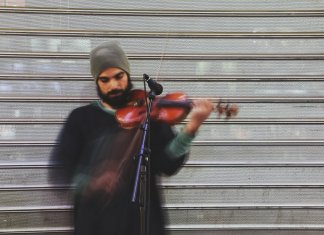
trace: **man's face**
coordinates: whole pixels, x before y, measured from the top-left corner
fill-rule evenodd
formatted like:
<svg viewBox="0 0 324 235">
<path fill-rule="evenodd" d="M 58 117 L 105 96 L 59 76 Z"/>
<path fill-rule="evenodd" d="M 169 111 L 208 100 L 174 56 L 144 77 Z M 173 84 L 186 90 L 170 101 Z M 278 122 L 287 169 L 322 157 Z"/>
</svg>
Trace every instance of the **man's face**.
<svg viewBox="0 0 324 235">
<path fill-rule="evenodd" d="M 126 72 L 119 68 L 108 68 L 101 73 L 98 77 L 97 82 L 97 88 L 99 97 L 106 103 L 112 107 L 116 109 L 122 107 L 126 105 L 127 99 L 129 92 L 132 87 L 131 83 Z"/>
</svg>

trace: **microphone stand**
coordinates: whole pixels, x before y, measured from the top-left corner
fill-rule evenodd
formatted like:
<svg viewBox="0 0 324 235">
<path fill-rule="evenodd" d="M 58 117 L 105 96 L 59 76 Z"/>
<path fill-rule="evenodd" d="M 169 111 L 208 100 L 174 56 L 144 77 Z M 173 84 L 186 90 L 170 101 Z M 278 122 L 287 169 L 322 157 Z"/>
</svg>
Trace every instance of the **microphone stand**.
<svg viewBox="0 0 324 235">
<path fill-rule="evenodd" d="M 150 184 L 151 182 L 150 177 L 151 171 L 150 146 L 150 138 L 149 134 L 150 128 L 150 115 L 153 101 L 156 95 L 154 91 L 151 90 L 148 95 L 149 101 L 144 103 L 148 104 L 147 105 L 147 113 L 145 122 L 142 124 L 141 128 L 143 132 L 142 135 L 141 143 L 139 152 L 137 156 L 137 166 L 135 174 L 135 179 L 133 188 L 132 199 L 131 198 L 132 203 L 138 203 L 139 207 L 140 207 L 141 235 L 150 235 L 149 231 L 150 223 L 149 225 L 150 211 Z"/>
</svg>

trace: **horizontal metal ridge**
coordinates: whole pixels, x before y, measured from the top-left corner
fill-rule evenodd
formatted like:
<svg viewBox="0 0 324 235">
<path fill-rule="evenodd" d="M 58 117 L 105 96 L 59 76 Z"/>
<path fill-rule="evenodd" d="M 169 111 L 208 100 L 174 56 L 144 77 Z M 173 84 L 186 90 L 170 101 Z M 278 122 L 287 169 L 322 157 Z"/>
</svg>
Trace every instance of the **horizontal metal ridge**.
<svg viewBox="0 0 324 235">
<path fill-rule="evenodd" d="M 73 227 L 62 227 L 56 226 L 54 227 L 46 227 L 28 228 L 0 228 L 0 234 L 44 234 L 44 232 L 56 233 L 60 234 L 63 232 L 71 232 L 71 235 L 73 234 Z"/>
<path fill-rule="evenodd" d="M 320 146 L 324 145 L 324 141 L 323 139 L 315 140 L 299 140 L 295 139 L 297 140 L 234 140 L 214 141 L 210 141 L 206 140 L 202 141 L 193 141 L 192 145 L 197 146 L 316 146 L 320 145 Z"/>
<path fill-rule="evenodd" d="M 35 124 L 61 124 L 65 123 L 65 120 L 63 119 L 0 119 L 0 124 Z"/>
<path fill-rule="evenodd" d="M 304 224 L 253 224 L 224 224 L 220 225 L 214 224 L 203 224 L 199 225 L 167 225 L 165 230 L 172 231 L 189 231 L 187 232 L 194 231 L 230 231 L 235 230 L 233 231 L 242 230 L 242 231 L 249 230 L 286 230 L 297 231 L 302 230 L 306 232 L 307 230 L 312 231 L 324 230 L 324 225 Z M 60 227 L 57 226 L 53 227 L 49 227 L 27 228 L 11 228 L 13 229 L 4 228 L 0 229 L 0 234 L 44 234 L 44 232 L 56 233 L 60 234 L 63 232 L 71 232 L 71 235 L 73 234 L 73 227 Z"/>
<path fill-rule="evenodd" d="M 185 31 L 177 32 L 171 32 L 143 31 L 116 31 L 94 30 L 51 30 L 29 29 L 24 29 L 0 28 L 0 35 L 6 35 L 29 36 L 55 36 L 78 37 L 88 37 L 131 38 L 289 38 L 324 38 L 324 32 L 189 32 Z"/>
<path fill-rule="evenodd" d="M 262 204 L 222 204 L 202 203 L 196 204 L 192 203 L 188 204 L 184 203 L 170 204 L 167 203 L 162 206 L 163 209 L 172 210 L 252 210 L 273 209 L 324 209 L 324 205 L 322 204 L 307 204 L 301 205 L 303 204 L 268 204 L 270 205 Z"/>
<path fill-rule="evenodd" d="M 214 120 L 205 121 L 204 124 L 206 125 L 223 124 L 228 125 L 232 124 L 241 125 L 252 125 L 259 124 L 257 125 L 273 124 L 280 125 L 278 124 L 287 125 L 315 125 L 324 124 L 324 118 L 322 117 L 320 118 L 311 118 L 297 119 L 275 118 L 235 118 L 228 120 L 221 118 Z M 50 124 L 65 124 L 65 119 L 61 118 L 62 119 L 50 119 L 46 118 L 42 119 L 18 119 L 13 118 L 9 119 L 0 119 L 0 125 L 11 124 Z M 187 120 L 184 121 L 179 124 L 184 124 L 188 122 Z"/>
<path fill-rule="evenodd" d="M 9 163 L 0 163 L 0 169 L 41 169 L 54 168 L 58 168 L 62 166 L 57 165 L 57 164 L 40 162 L 20 162 L 16 163 L 12 162 L 7 162 Z"/>
<path fill-rule="evenodd" d="M 324 205 L 319 204 L 301 205 L 296 204 L 294 205 L 282 205 L 278 204 L 274 205 L 266 205 L 262 204 L 258 205 L 254 204 L 247 205 L 243 204 L 205 204 L 197 205 L 192 203 L 190 204 L 166 204 L 162 205 L 162 209 L 167 210 L 253 210 L 276 209 L 289 209 L 293 210 L 304 209 L 324 209 Z M 0 213 L 23 213 L 46 212 L 73 212 L 73 205 L 60 205 L 58 206 L 41 206 L 7 207 L 0 207 Z"/>
<path fill-rule="evenodd" d="M 249 163 L 241 162 L 229 163 L 231 162 L 226 163 L 218 162 L 220 163 L 214 162 L 197 162 L 193 163 L 187 162 L 189 163 L 184 164 L 184 166 L 189 167 L 240 167 L 286 167 L 284 168 L 293 167 L 324 167 L 324 162 L 316 162 L 312 163 L 304 162 L 285 162 L 287 163 L 271 162 L 264 163 L 260 162 L 253 162 Z M 2 167 L 1 163 L 0 167 Z"/>
<path fill-rule="evenodd" d="M 319 225 L 315 224 L 279 224 L 281 225 L 275 224 L 223 224 L 219 225 L 215 224 L 198 224 L 196 225 L 167 225 L 165 230 L 172 231 L 186 231 L 190 232 L 191 231 L 230 231 L 235 230 L 233 231 L 243 230 L 241 231 L 250 230 L 286 230 L 297 231 L 302 230 L 306 232 L 307 230 L 311 231 L 315 231 L 324 230 L 324 225 L 320 224 Z M 10 228 L 12 229 L 4 228 L 0 228 L 0 234 L 44 234 L 44 232 L 56 233 L 60 234 L 63 232 L 71 232 L 71 235 L 73 234 L 73 227 L 60 227 L 57 226 L 53 227 L 48 227 L 26 228 Z"/>
<path fill-rule="evenodd" d="M 290 96 L 288 97 L 278 97 L 280 96 L 272 97 L 234 97 L 224 96 L 220 98 L 212 97 L 208 97 L 211 101 L 217 103 L 220 99 L 224 102 L 237 103 L 324 103 L 324 96 L 310 97 L 305 96 L 304 98 L 299 96 L 295 97 Z M 32 97 L 28 96 L 22 97 L 15 97 L 0 97 L 0 102 L 53 102 L 57 103 L 64 102 L 92 102 L 98 100 L 98 98 L 94 96 L 92 97 L 69 97 L 65 96 L 53 97 Z M 193 96 L 189 99 L 203 99 L 206 97 L 198 97 Z"/>
<path fill-rule="evenodd" d="M 312 185 L 297 185 L 299 184 L 292 185 L 294 184 L 286 185 L 261 185 L 241 184 L 237 185 L 231 184 L 167 184 L 163 183 L 165 184 L 158 184 L 159 188 L 164 189 L 225 189 L 223 188 L 230 189 L 243 189 L 241 188 L 248 189 L 263 188 L 267 189 L 269 188 L 273 189 L 274 188 L 278 189 L 283 188 L 324 188 L 324 184 Z"/>
<path fill-rule="evenodd" d="M 310 54 L 246 54 L 179 54 L 163 54 L 161 57 L 161 53 L 155 54 L 128 54 L 128 58 L 131 60 L 159 60 L 162 58 L 165 60 L 324 60 L 324 53 Z M 0 58 L 29 58 L 34 59 L 38 58 L 61 59 L 88 59 L 90 54 L 84 53 L 73 53 L 51 52 L 10 52 L 2 51 L 0 54 Z"/>
<path fill-rule="evenodd" d="M 202 141 L 193 141 L 191 145 L 198 146 L 324 146 L 324 140 L 320 139 L 321 140 L 240 140 L 210 141 L 206 140 Z M 57 143 L 53 141 L 42 141 L 38 140 L 32 141 L 6 140 L 0 140 L 0 147 L 3 146 L 45 146 L 49 147 L 57 145 Z"/>
<path fill-rule="evenodd" d="M 13 213 L 22 213 L 35 212 L 39 212 L 60 211 L 64 212 L 66 211 L 70 211 L 74 208 L 73 207 L 72 205 L 60 205 L 58 206 L 33 206 L 15 207 L 0 207 L 0 213 L 8 212 Z"/>
<path fill-rule="evenodd" d="M 63 14 L 72 15 L 99 15 L 122 16 L 144 16 L 171 17 L 238 17 L 319 17 L 324 16 L 324 10 L 255 10 L 195 10 L 189 10 L 173 9 L 175 10 L 167 9 L 169 10 L 161 9 L 101 9 L 91 8 L 87 9 L 81 8 L 52 8 L 30 7 L 0 7 L 0 13 L 38 14 L 56 14 L 65 15 Z"/>
<path fill-rule="evenodd" d="M 1 141 L 0 139 L 0 146 L 29 146 L 33 147 L 38 146 L 36 147 L 42 146 L 51 147 L 57 145 L 57 143 L 53 141 L 20 141 Z"/>
<path fill-rule="evenodd" d="M 48 185 L 9 185 L 11 186 L 5 185 L 0 185 L 0 192 L 3 191 L 37 191 L 54 190 L 62 190 L 67 191 L 65 190 L 70 190 L 73 188 L 69 185 L 50 185 L 46 184 Z"/>
<path fill-rule="evenodd" d="M 167 224 L 166 229 L 172 231 L 220 231 L 225 230 L 223 231 L 238 230 L 242 231 L 247 230 L 306 230 L 317 230 L 324 230 L 324 224 L 197 224 L 195 225 L 168 225 Z"/>
<path fill-rule="evenodd" d="M 235 167 L 239 168 L 248 167 L 286 167 L 284 168 L 293 167 L 293 168 L 300 167 L 324 167 L 324 162 L 315 162 L 311 163 L 303 162 L 285 162 L 287 163 L 273 162 L 266 163 L 260 162 L 253 162 L 249 163 L 243 162 L 229 162 L 225 163 L 221 162 L 198 162 L 192 163 L 189 162 L 183 165 L 183 167 L 192 167 L 207 168 L 211 167 L 216 168 L 223 168 L 227 167 L 231 168 Z M 57 168 L 62 167 L 54 163 L 42 162 L 0 162 L 0 169 L 29 169 L 44 168 L 42 169 L 51 168 Z"/>
<path fill-rule="evenodd" d="M 62 103 L 69 102 L 92 102 L 98 100 L 98 98 L 96 97 L 0 97 L 0 102 L 46 102 L 53 103 L 51 102 L 57 103 L 64 102 Z"/>
<path fill-rule="evenodd" d="M 241 184 L 237 185 L 231 184 L 222 184 L 224 185 L 218 184 L 166 184 L 165 183 L 157 185 L 161 189 L 180 189 L 178 190 L 185 189 L 225 189 L 223 188 L 230 189 L 252 189 L 259 188 L 270 189 L 293 188 L 302 189 L 307 188 L 316 189 L 320 189 L 324 188 L 324 184 L 310 185 L 297 185 L 299 184 L 291 185 L 293 184 L 287 185 L 261 185 Z M 66 185 L 38 184 L 40 185 L 0 185 L 0 191 L 33 191 L 38 190 L 42 191 L 47 190 L 72 190 L 74 186 Z"/>
<path fill-rule="evenodd" d="M 215 120 L 205 121 L 204 124 L 226 124 L 247 125 L 253 125 L 257 124 L 262 125 L 268 124 L 267 125 L 272 124 L 281 125 L 317 125 L 324 124 L 324 119 L 323 117 L 319 118 L 313 118 L 297 119 L 277 118 L 247 118 L 243 119 L 234 117 L 233 119 L 228 120 L 220 118 L 219 120 Z"/>
<path fill-rule="evenodd" d="M 226 81 L 227 82 L 231 81 L 240 82 L 271 82 L 275 81 L 279 82 L 284 81 L 324 81 L 324 75 L 189 75 L 185 76 L 177 75 L 164 75 L 157 78 L 159 81 L 186 82 L 222 82 Z M 64 74 L 0 74 L 0 80 L 8 80 L 12 81 L 21 80 L 38 80 L 45 81 L 43 80 L 58 81 L 93 81 L 93 77 L 82 74 L 78 75 Z M 142 76 L 138 75 L 133 75 L 132 78 L 133 81 L 143 81 Z"/>
</svg>

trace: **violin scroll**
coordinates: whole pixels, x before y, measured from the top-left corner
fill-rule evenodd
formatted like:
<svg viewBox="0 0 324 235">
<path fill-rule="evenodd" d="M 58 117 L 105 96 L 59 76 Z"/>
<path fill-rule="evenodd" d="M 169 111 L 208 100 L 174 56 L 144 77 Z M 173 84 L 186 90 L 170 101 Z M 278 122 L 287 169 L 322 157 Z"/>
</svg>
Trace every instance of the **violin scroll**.
<svg viewBox="0 0 324 235">
<path fill-rule="evenodd" d="M 220 100 L 217 105 L 216 108 L 217 113 L 218 111 L 219 117 L 225 114 L 225 119 L 229 119 L 236 116 L 238 112 L 239 109 L 237 105 L 235 104 L 224 104 L 223 105 L 222 100 Z"/>
</svg>

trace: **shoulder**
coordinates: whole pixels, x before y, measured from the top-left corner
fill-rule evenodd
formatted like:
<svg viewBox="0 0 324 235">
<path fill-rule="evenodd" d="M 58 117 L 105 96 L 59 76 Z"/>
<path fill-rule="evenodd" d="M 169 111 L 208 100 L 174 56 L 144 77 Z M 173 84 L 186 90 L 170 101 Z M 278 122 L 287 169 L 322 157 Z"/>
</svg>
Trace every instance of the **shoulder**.
<svg viewBox="0 0 324 235">
<path fill-rule="evenodd" d="M 71 117 L 83 116 L 83 115 L 94 113 L 98 111 L 98 107 L 97 107 L 92 103 L 87 105 L 81 106 L 72 110 L 69 115 Z"/>
<path fill-rule="evenodd" d="M 88 105 L 81 106 L 74 109 L 70 112 L 67 118 L 67 122 L 75 122 L 77 123 L 81 121 L 84 121 L 95 116 L 98 111 L 96 106 L 92 104 L 88 104 Z"/>
<path fill-rule="evenodd" d="M 82 126 L 82 127 L 86 125 L 90 128 L 93 128 L 94 126 L 107 125 L 115 122 L 115 116 L 104 111 L 97 105 L 94 103 L 92 103 L 87 105 L 79 107 L 73 110 L 72 110 L 67 119 L 67 122 L 71 123 L 71 121 L 75 125 Z"/>
</svg>

